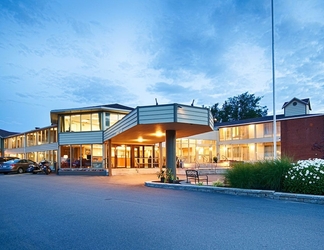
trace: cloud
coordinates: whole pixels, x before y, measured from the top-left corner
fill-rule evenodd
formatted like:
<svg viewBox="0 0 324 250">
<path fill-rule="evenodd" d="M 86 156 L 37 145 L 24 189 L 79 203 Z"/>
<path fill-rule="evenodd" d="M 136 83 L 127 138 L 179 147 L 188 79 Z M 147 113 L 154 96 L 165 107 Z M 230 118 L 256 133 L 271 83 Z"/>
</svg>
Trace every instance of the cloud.
<svg viewBox="0 0 324 250">
<path fill-rule="evenodd" d="M 48 20 L 47 13 L 51 11 L 48 4 L 51 1 L 45 0 L 41 1 L 33 0 L 25 0 L 23 1 L 1 1 L 0 6 L 3 14 L 8 18 L 12 18 L 19 24 L 23 26 L 29 25 L 34 26 L 43 26 L 42 23 L 43 21 Z"/>
</svg>

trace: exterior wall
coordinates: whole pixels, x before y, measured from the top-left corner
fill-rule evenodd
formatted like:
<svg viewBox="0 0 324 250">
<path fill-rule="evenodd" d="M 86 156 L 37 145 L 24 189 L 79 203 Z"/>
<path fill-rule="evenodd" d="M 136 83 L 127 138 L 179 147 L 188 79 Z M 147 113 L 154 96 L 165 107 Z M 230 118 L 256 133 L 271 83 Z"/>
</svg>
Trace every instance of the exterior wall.
<svg viewBox="0 0 324 250">
<path fill-rule="evenodd" d="M 321 158 L 324 156 L 322 152 L 312 150 L 313 145 L 316 143 L 323 143 L 324 139 L 324 116 L 317 116 L 315 117 L 303 118 L 297 119 L 293 119 L 281 121 L 281 143 L 282 155 L 288 156 L 294 158 L 294 160 L 299 160 L 313 158 Z"/>
<path fill-rule="evenodd" d="M 213 124 L 213 121 L 211 121 L 207 118 L 212 118 L 208 116 L 209 109 L 195 109 L 192 107 L 181 106 L 181 108 L 178 107 L 177 116 L 177 122 L 181 123 L 196 124 L 205 125 Z"/>
<path fill-rule="evenodd" d="M 285 116 L 292 116 L 305 114 L 309 114 L 309 110 L 308 106 L 303 103 L 302 103 L 298 101 L 292 101 L 290 104 L 285 107 Z M 297 105 L 294 105 L 295 104 Z"/>
<path fill-rule="evenodd" d="M 273 122 L 263 122 L 265 123 L 249 124 L 244 124 L 236 126 L 220 127 L 217 140 L 217 153 L 221 161 L 233 160 L 236 161 L 252 161 L 269 159 L 273 159 Z M 281 154 L 280 133 L 281 129 L 280 126 L 280 122 L 277 122 L 276 129 L 277 134 L 276 138 L 277 144 L 277 155 L 280 156 Z"/>
<path fill-rule="evenodd" d="M 59 133 L 59 145 L 79 144 L 102 144 L 103 142 L 103 132 L 101 131 L 95 131 L 97 132 L 91 131 L 93 132 L 84 132 L 64 133 Z"/>
<path fill-rule="evenodd" d="M 106 141 L 109 139 L 110 139 L 120 133 L 137 125 L 137 121 L 138 117 L 137 114 L 137 110 L 135 110 L 133 111 L 117 123 L 113 128 L 114 129 L 106 129 L 104 132 L 104 141 Z"/>
<path fill-rule="evenodd" d="M 148 124 L 161 123 L 165 123 L 174 122 L 174 118 L 175 114 L 173 105 L 168 105 L 164 106 L 160 105 L 159 106 L 151 107 L 139 107 L 138 110 L 138 124 Z"/>
</svg>

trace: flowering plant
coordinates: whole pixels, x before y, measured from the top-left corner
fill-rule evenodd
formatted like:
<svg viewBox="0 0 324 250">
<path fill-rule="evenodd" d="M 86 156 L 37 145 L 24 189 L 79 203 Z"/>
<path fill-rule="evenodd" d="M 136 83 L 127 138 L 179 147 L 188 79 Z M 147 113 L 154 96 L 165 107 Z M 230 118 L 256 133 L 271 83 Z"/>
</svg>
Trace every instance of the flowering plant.
<svg viewBox="0 0 324 250">
<path fill-rule="evenodd" d="M 285 176 L 284 183 L 284 187 L 285 191 L 293 193 L 313 194 L 322 195 L 324 194 L 324 160 L 315 158 L 313 159 L 305 160 L 301 160 L 296 163 L 292 164 L 292 167 L 288 171 Z"/>
</svg>

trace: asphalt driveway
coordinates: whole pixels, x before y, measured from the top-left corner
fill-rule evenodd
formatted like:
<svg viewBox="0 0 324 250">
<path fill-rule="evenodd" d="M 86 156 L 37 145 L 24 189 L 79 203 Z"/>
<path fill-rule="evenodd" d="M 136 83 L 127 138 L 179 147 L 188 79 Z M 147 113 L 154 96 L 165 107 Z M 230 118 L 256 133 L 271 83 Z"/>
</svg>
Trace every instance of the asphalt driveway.
<svg viewBox="0 0 324 250">
<path fill-rule="evenodd" d="M 320 205 L 219 194 L 150 188 L 144 186 L 144 181 L 157 179 L 155 175 L 135 176 L 119 176 L 105 177 L 42 175 L 24 174 L 20 175 L 0 175 L 0 200 L 1 204 L 0 223 L 0 244 L 2 249 L 199 249 L 322 249 L 324 244 L 324 206 Z"/>
</svg>

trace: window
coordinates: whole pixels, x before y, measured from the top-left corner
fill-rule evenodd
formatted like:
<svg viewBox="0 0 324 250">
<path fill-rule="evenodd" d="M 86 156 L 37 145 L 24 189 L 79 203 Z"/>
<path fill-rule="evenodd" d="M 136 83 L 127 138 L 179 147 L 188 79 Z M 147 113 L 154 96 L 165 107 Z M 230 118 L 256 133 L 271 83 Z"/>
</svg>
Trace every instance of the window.
<svg viewBox="0 0 324 250">
<path fill-rule="evenodd" d="M 270 147 L 270 145 L 266 145 L 264 148 L 264 155 L 265 159 L 272 159 L 274 154 L 273 153 L 273 148 L 272 144 Z"/>
<path fill-rule="evenodd" d="M 61 121 L 62 119 L 61 126 L 61 132 L 77 132 L 96 131 L 100 131 L 101 129 L 101 114 L 99 113 L 91 113 L 93 114 L 87 113 L 89 114 L 82 114 L 70 115 L 62 116 Z"/>
<path fill-rule="evenodd" d="M 71 131 L 69 132 L 80 132 L 81 130 L 81 128 L 80 123 L 81 125 L 80 117 L 82 116 L 78 115 L 71 115 Z"/>
<path fill-rule="evenodd" d="M 122 119 L 125 115 L 123 114 L 114 113 L 110 113 L 106 112 L 105 115 L 105 127 L 107 128 L 113 125 L 118 121 Z"/>
<path fill-rule="evenodd" d="M 36 145 L 36 133 L 28 133 L 27 136 L 27 147 L 34 146 Z"/>
<path fill-rule="evenodd" d="M 91 131 L 91 114 L 82 114 L 81 117 L 81 131 Z"/>
<path fill-rule="evenodd" d="M 92 131 L 97 131 L 101 130 L 101 114 L 99 113 L 93 113 L 92 116 Z"/>
<path fill-rule="evenodd" d="M 64 124 L 62 131 L 63 132 L 71 132 L 71 117 L 69 116 L 64 116 L 63 124 Z"/>
<path fill-rule="evenodd" d="M 44 130 L 40 130 L 36 132 L 38 140 L 37 141 L 37 145 L 45 144 L 48 143 L 48 130 L 46 129 Z"/>
<path fill-rule="evenodd" d="M 264 137 L 272 136 L 273 132 L 273 124 L 271 123 L 265 123 L 264 126 Z"/>
<path fill-rule="evenodd" d="M 50 143 L 54 143 L 57 142 L 57 128 L 51 128 L 50 131 Z"/>
<path fill-rule="evenodd" d="M 239 127 L 233 127 L 232 130 L 232 136 L 233 140 L 238 139 L 239 139 L 239 135 L 240 131 L 239 132 Z"/>
<path fill-rule="evenodd" d="M 221 128 L 220 130 L 219 128 L 220 140 L 221 141 L 231 140 L 231 128 Z"/>
</svg>

